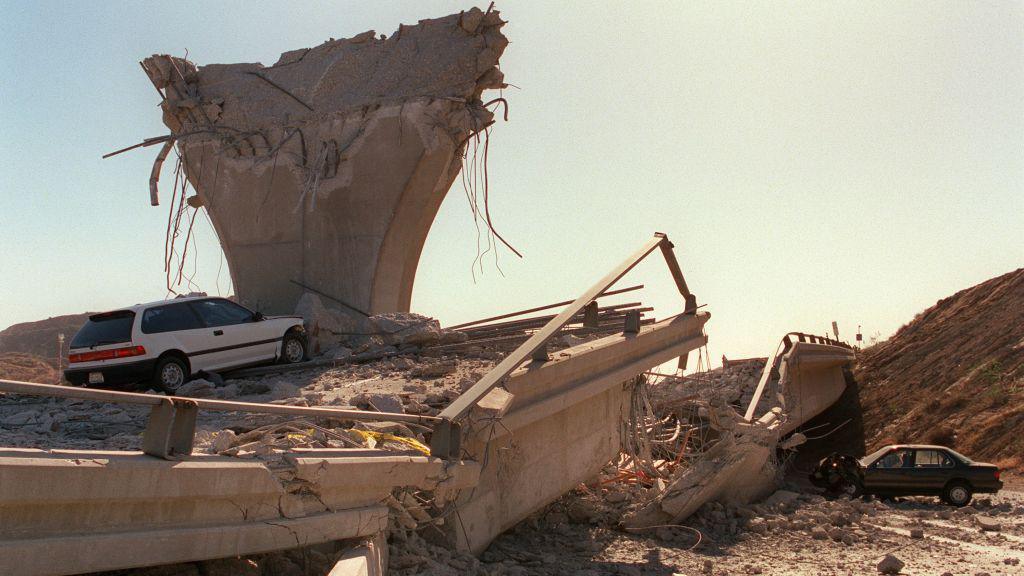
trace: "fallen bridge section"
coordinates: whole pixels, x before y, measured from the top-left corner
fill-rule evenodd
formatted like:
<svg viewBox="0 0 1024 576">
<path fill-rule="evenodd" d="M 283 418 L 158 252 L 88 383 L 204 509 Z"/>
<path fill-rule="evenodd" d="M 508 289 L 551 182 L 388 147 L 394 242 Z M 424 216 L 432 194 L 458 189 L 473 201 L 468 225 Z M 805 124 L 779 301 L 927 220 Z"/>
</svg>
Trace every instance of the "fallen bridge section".
<svg viewBox="0 0 1024 576">
<path fill-rule="evenodd" d="M 743 416 L 715 396 L 710 402 L 694 402 L 687 424 L 706 442 L 694 453 L 685 442 L 680 448 L 683 465 L 643 504 L 626 517 L 624 525 L 637 529 L 677 522 L 691 515 L 706 502 L 746 503 L 765 496 L 775 489 L 780 471 L 775 460 L 776 451 L 781 447 L 793 448 L 806 439 L 793 432 L 837 401 L 845 389 L 844 369 L 855 357 L 853 349 L 844 343 L 800 333 L 791 333 L 786 335 L 765 366 L 753 397 Z"/>
<path fill-rule="evenodd" d="M 681 315 L 642 328 L 637 334 L 611 336 L 564 350 L 547 363 L 534 361 L 513 373 L 505 386 L 513 399 L 499 423 L 483 415 L 470 425 L 471 434 L 464 449 L 477 461 L 489 463 L 482 473 L 479 485 L 460 504 L 453 535 L 460 546 L 477 554 L 483 551 L 493 538 L 584 481 L 591 479 L 621 451 L 621 431 L 632 390 L 632 378 L 648 369 L 699 348 L 707 342 L 703 327 L 710 317 L 707 313 Z"/>
<path fill-rule="evenodd" d="M 642 372 L 706 344 L 707 312 L 697 312 L 696 296 L 689 292 L 667 237 L 659 233 L 561 311 L 436 416 L 170 397 L 0 381 L 1 392 L 150 405 L 149 421 L 142 440 L 146 453 L 7 450 L 0 454 L 0 573 L 20 575 L 69 574 L 245 555 L 336 540 L 381 541 L 391 522 L 411 530 L 429 525 L 442 530 L 460 549 L 481 552 L 497 535 L 595 474 L 619 453 L 627 405 Z M 197 411 L 226 410 L 322 418 L 336 422 L 401 423 L 430 429 L 430 447 L 405 439 L 420 451 L 412 454 L 370 449 L 289 449 L 255 460 L 191 454 Z M 553 352 L 548 342 L 647 256 L 662 253 L 684 302 L 684 313 L 645 325 L 636 309 L 621 317 L 621 332 Z M 367 545 L 346 562 L 357 570 L 379 568 L 387 561 L 378 547 Z"/>
<path fill-rule="evenodd" d="M 162 460 L 138 453 L 22 450 L 7 449 L 0 452 L 0 573 L 8 575 L 49 575 L 72 574 L 246 555 L 337 540 L 377 536 L 386 530 L 388 523 L 387 497 L 397 485 L 434 489 L 442 482 L 456 489 L 477 484 L 480 466 L 472 462 L 452 463 L 424 456 L 397 455 L 383 450 L 333 450 L 324 455 L 312 450 L 287 456 L 288 466 L 271 470 L 264 462 L 213 456 L 191 456 L 179 461 Z"/>
<path fill-rule="evenodd" d="M 751 421 L 762 416 L 768 411 L 764 408 L 780 408 L 786 417 L 779 427 L 779 434 L 784 435 L 793 431 L 834 404 L 842 395 L 846 387 L 843 369 L 855 359 L 855 352 L 849 345 L 826 338 L 796 332 L 785 335 L 775 354 L 767 362 L 755 393 L 744 415 L 744 420 Z"/>
</svg>

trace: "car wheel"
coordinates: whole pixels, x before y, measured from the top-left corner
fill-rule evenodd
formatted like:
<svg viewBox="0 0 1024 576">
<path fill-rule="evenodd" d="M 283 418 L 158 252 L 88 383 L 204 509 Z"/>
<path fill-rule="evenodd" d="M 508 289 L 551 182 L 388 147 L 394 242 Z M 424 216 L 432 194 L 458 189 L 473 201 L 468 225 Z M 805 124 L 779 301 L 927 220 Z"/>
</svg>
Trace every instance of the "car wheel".
<svg viewBox="0 0 1024 576">
<path fill-rule="evenodd" d="M 189 371 L 185 362 L 181 359 L 175 356 L 168 356 L 163 358 L 157 363 L 154 376 L 154 382 L 158 390 L 162 390 L 169 395 L 174 395 L 177 391 L 187 380 Z"/>
<path fill-rule="evenodd" d="M 282 363 L 291 364 L 302 362 L 306 359 L 306 345 L 305 340 L 301 335 L 291 332 L 284 336 L 282 343 L 281 360 Z"/>
<path fill-rule="evenodd" d="M 956 481 L 947 485 L 943 492 L 942 497 L 945 501 L 954 506 L 961 507 L 966 505 L 971 501 L 973 494 L 971 488 L 966 482 Z"/>
<path fill-rule="evenodd" d="M 844 495 L 851 499 L 856 499 L 863 495 L 863 488 L 859 482 L 855 481 L 845 481 L 842 486 L 841 491 Z"/>
</svg>

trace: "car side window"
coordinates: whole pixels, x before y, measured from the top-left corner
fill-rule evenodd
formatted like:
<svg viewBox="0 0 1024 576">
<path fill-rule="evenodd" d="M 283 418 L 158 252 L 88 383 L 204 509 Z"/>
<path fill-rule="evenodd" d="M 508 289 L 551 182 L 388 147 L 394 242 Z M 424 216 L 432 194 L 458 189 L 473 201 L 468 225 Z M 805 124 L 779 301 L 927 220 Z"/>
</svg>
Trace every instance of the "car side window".
<svg viewBox="0 0 1024 576">
<path fill-rule="evenodd" d="M 939 451 L 940 467 L 945 468 L 951 468 L 956 467 L 953 458 L 947 453 Z"/>
<path fill-rule="evenodd" d="M 913 466 L 914 451 L 905 449 L 902 449 L 891 452 L 880 459 L 876 464 L 876 468 L 903 468 Z"/>
<path fill-rule="evenodd" d="M 241 306 L 225 300 L 204 300 L 191 303 L 191 304 L 203 320 L 207 327 L 215 327 L 239 324 L 251 322 L 253 318 L 252 312 Z"/>
<path fill-rule="evenodd" d="M 141 331 L 146 334 L 151 334 L 194 329 L 203 327 L 200 320 L 190 308 L 183 303 L 178 303 L 150 308 L 144 311 L 141 326 Z"/>
<path fill-rule="evenodd" d="M 936 450 L 917 450 L 916 453 L 915 464 L 915 468 L 937 468 L 943 466 L 945 457 L 942 453 Z"/>
</svg>

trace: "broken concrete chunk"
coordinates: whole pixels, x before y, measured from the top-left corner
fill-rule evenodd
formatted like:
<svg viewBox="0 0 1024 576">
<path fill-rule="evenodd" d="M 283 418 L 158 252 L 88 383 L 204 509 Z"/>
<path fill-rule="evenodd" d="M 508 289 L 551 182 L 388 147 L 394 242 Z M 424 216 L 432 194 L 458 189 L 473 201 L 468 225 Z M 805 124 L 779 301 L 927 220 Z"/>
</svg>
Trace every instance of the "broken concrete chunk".
<svg viewBox="0 0 1024 576">
<path fill-rule="evenodd" d="M 256 395 L 261 395 L 270 392 L 271 388 L 268 383 L 261 381 L 242 381 L 239 385 L 239 395 L 245 396 Z"/>
<path fill-rule="evenodd" d="M 769 506 L 786 505 L 791 504 L 797 500 L 800 496 L 798 493 L 787 490 L 777 490 L 764 500 L 764 505 Z"/>
<path fill-rule="evenodd" d="M 514 399 L 514 395 L 501 387 L 496 387 L 489 392 L 486 396 L 477 403 L 473 410 L 474 417 L 495 419 L 500 418 L 506 414 L 511 407 Z"/>
<path fill-rule="evenodd" d="M 216 388 L 216 395 L 218 398 L 228 400 L 236 398 L 239 394 L 239 386 L 235 383 Z"/>
<path fill-rule="evenodd" d="M 977 515 L 975 519 L 980 528 L 984 531 L 1001 531 L 1001 524 L 997 519 L 987 516 Z"/>
<path fill-rule="evenodd" d="M 176 391 L 174 395 L 179 396 L 200 398 L 203 397 L 213 397 L 216 393 L 216 388 L 214 384 L 204 379 L 195 379 L 180 386 Z"/>
<path fill-rule="evenodd" d="M 878 563 L 877 568 L 878 572 L 882 574 L 899 574 L 905 565 L 904 563 L 892 554 L 888 554 Z"/>
<path fill-rule="evenodd" d="M 394 312 L 372 316 L 370 320 L 376 327 L 377 331 L 383 334 L 387 342 L 393 344 L 434 344 L 441 338 L 441 331 L 439 321 L 419 314 Z"/>
<path fill-rule="evenodd" d="M 423 364 L 414 368 L 410 371 L 410 376 L 421 378 L 438 378 L 453 373 L 457 368 L 457 363 L 453 360 L 441 361 Z"/>
<path fill-rule="evenodd" d="M 211 444 L 211 450 L 215 453 L 219 453 L 229 449 L 233 444 L 236 438 L 235 433 L 231 430 L 225 429 L 216 433 L 213 438 Z"/>
<path fill-rule="evenodd" d="M 404 411 L 401 397 L 394 394 L 368 393 L 360 393 L 353 397 L 350 402 L 355 406 L 363 410 L 372 410 L 382 412 L 400 413 Z"/>
</svg>

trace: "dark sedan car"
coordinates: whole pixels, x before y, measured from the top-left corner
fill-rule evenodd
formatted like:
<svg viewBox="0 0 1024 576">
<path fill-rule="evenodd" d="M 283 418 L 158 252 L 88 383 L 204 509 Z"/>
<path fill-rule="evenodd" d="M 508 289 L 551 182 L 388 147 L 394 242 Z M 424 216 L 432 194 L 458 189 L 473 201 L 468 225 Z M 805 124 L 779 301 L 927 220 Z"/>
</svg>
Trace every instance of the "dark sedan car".
<svg viewBox="0 0 1024 576">
<path fill-rule="evenodd" d="M 969 503 L 975 493 L 994 493 L 1002 488 L 999 468 L 992 464 L 975 462 L 948 447 L 929 445 L 889 445 L 859 460 L 849 456 L 833 454 L 822 460 L 810 478 L 815 485 L 836 492 L 844 492 L 852 496 L 867 494 L 883 496 L 933 495 L 954 506 L 963 506 Z"/>
</svg>

